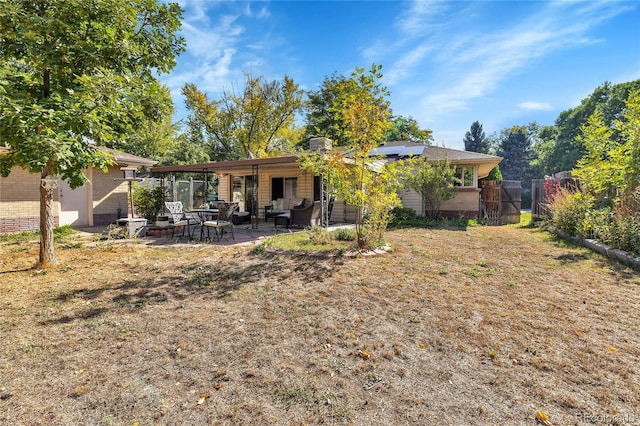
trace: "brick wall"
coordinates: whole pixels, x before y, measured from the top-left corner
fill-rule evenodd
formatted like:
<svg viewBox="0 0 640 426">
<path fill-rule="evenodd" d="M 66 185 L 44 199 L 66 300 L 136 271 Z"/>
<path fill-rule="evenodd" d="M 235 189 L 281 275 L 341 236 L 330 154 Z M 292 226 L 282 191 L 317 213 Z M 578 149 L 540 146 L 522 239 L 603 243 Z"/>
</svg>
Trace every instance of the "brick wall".
<svg viewBox="0 0 640 426">
<path fill-rule="evenodd" d="M 8 234 L 39 229 L 40 194 L 39 190 L 40 174 L 31 174 L 19 168 L 14 168 L 7 178 L 0 177 L 0 234 Z M 118 217 L 118 208 L 121 208 L 121 217 L 126 217 L 128 208 L 128 183 L 121 180 L 113 180 L 123 176 L 119 166 L 111 166 L 106 174 L 97 169 L 89 173 L 93 195 L 93 225 L 107 225 L 116 221 Z M 59 226 L 58 214 L 60 210 L 58 190 L 54 190 L 54 225 Z"/>
<path fill-rule="evenodd" d="M 0 177 L 0 234 L 6 234 L 37 230 L 39 229 L 40 204 L 40 174 L 32 174 L 25 170 L 15 167 L 7 177 Z M 57 226 L 59 222 L 57 212 L 59 211 L 58 192 L 54 190 L 54 225 Z"/>
</svg>

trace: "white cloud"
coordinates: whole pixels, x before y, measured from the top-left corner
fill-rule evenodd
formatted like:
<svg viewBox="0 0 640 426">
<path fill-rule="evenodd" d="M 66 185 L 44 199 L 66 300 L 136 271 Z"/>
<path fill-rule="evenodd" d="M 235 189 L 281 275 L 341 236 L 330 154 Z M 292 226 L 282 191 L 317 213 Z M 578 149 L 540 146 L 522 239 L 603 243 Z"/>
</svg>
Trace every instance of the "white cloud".
<svg viewBox="0 0 640 426">
<path fill-rule="evenodd" d="M 546 103 L 531 101 L 528 101 L 520 103 L 519 102 L 518 107 L 521 109 L 531 111 L 550 111 L 554 109 L 552 106 Z"/>
<path fill-rule="evenodd" d="M 485 36 L 477 34 L 463 34 L 456 38 L 442 43 L 437 53 L 437 66 L 441 69 L 440 74 L 443 81 L 437 85 L 446 89 L 424 96 L 423 106 L 436 114 L 448 112 L 454 109 L 464 110 L 468 101 L 491 93 L 507 78 L 513 73 L 531 64 L 547 54 L 581 44 L 588 38 L 584 33 L 603 20 L 603 16 L 613 16 L 621 11 L 617 8 L 610 8 L 608 3 L 590 2 L 586 8 L 562 2 L 548 4 L 536 14 L 497 33 Z M 439 40 L 447 40 L 440 35 Z"/>
<path fill-rule="evenodd" d="M 448 8 L 447 2 L 443 2 L 438 0 L 414 0 L 410 7 L 396 20 L 395 24 L 406 36 L 415 36 L 424 35 L 432 31 L 436 28 L 441 27 L 442 24 L 436 22 L 435 17 L 440 14 Z"/>
<path fill-rule="evenodd" d="M 420 65 L 425 57 L 432 51 L 434 50 L 434 47 L 426 44 L 422 44 L 412 49 L 395 62 L 390 69 L 385 75 L 387 84 L 392 85 L 399 80 L 403 79 L 406 76 L 413 73 L 414 69 Z"/>
</svg>

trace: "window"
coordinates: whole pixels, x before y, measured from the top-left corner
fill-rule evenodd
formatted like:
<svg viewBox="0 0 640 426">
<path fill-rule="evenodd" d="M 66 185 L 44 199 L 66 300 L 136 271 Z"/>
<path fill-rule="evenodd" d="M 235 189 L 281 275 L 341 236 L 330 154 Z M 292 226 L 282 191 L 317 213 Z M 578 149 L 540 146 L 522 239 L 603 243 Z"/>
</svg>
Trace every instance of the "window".
<svg viewBox="0 0 640 426">
<path fill-rule="evenodd" d="M 313 200 L 318 202 L 321 198 L 322 186 L 322 177 L 318 175 L 316 175 L 313 182 L 314 184 L 313 192 L 314 196 Z"/>
<path fill-rule="evenodd" d="M 289 177 L 285 178 L 281 177 L 274 177 L 271 181 L 271 199 L 275 200 L 279 198 L 297 198 L 297 177 Z"/>
<path fill-rule="evenodd" d="M 455 186 L 466 187 L 476 187 L 477 185 L 476 177 L 475 172 L 475 168 L 470 166 L 457 166 L 456 169 L 456 177 L 459 181 L 455 182 Z"/>
</svg>

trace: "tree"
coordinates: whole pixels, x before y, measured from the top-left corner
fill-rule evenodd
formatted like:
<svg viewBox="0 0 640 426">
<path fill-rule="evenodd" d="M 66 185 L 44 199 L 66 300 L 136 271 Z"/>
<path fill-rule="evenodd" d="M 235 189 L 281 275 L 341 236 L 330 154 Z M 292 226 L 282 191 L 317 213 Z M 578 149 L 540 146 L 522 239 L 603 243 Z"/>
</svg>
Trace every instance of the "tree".
<svg viewBox="0 0 640 426">
<path fill-rule="evenodd" d="M 552 156 L 558 134 L 558 129 L 554 126 L 542 126 L 538 132 L 537 139 L 532 143 L 532 148 L 534 152 L 534 158 L 531 162 L 530 165 L 533 171 L 533 176 L 540 178 L 544 177 L 546 175 L 551 175 L 561 170 L 555 170 L 554 167 Z"/>
<path fill-rule="evenodd" d="M 602 112 L 596 111 L 581 128 L 581 134 L 576 139 L 584 146 L 585 154 L 578 162 L 573 171 L 574 175 L 579 178 L 585 189 L 607 204 L 613 204 L 616 199 L 624 203 L 640 185 L 640 91 L 630 92 L 626 105 L 624 116 L 614 121 L 610 128 L 606 123 Z M 616 141 L 613 136 L 614 131 L 618 132 L 620 141 Z"/>
<path fill-rule="evenodd" d="M 588 119 L 596 110 L 601 111 L 604 124 L 613 129 L 612 138 L 620 141 L 620 133 L 612 127 L 612 123 L 617 120 L 624 120 L 624 114 L 625 102 L 631 91 L 640 89 L 640 80 L 633 81 L 614 85 L 608 82 L 596 88 L 587 98 L 582 100 L 579 106 L 561 112 L 555 122 L 557 130 L 557 135 L 554 141 L 547 143 L 544 165 L 543 173 L 550 174 L 560 171 L 571 170 L 585 153 L 583 145 L 577 140 L 581 126 L 587 124 Z"/>
<path fill-rule="evenodd" d="M 169 88 L 159 84 L 152 84 L 147 88 L 148 98 L 139 101 L 144 104 L 144 115 L 138 121 L 135 127 L 128 135 L 127 139 L 118 139 L 110 143 L 110 147 L 132 154 L 157 160 L 159 165 L 166 164 L 177 164 L 173 157 L 179 149 L 180 139 L 180 124 L 172 122 L 172 117 L 175 109 L 173 105 Z"/>
<path fill-rule="evenodd" d="M 108 144 L 125 136 L 144 115 L 145 106 L 141 100 L 149 98 L 148 89 L 158 87 L 154 73 L 169 71 L 175 64 L 175 58 L 183 49 L 183 39 L 177 36 L 182 11 L 176 3 L 160 3 L 153 0 L 116 0 L 97 2 L 74 0 L 61 1 L 47 0 L 4 0 L 0 6 L 0 143 L 8 148 L 8 154 L 0 156 L 0 173 L 6 177 L 14 166 L 22 167 L 43 177 L 61 175 L 74 188 L 83 185 L 87 178 L 82 171 L 91 166 L 105 169 L 111 158 L 97 151 L 89 141 L 99 144 Z M 38 267 L 46 267 L 57 262 L 53 246 L 53 191 L 40 187 L 40 225 L 41 237 Z"/>
<path fill-rule="evenodd" d="M 345 130 L 345 124 L 341 121 L 334 108 L 334 105 L 339 104 L 342 98 L 347 96 L 353 88 L 348 79 L 344 76 L 335 74 L 324 79 L 319 90 L 307 92 L 308 101 L 307 105 L 305 141 L 308 143 L 309 138 L 318 136 L 325 137 L 333 140 L 336 145 L 345 145 L 347 140 L 344 134 Z"/>
<path fill-rule="evenodd" d="M 390 210 L 401 203 L 397 192 L 403 163 L 389 163 L 376 170 L 376 160 L 369 154 L 384 138 L 391 125 L 389 121 L 390 114 L 387 89 L 377 82 L 382 76 L 381 67 L 374 64 L 367 74 L 363 68 L 356 68 L 350 79 L 343 82 L 347 89 L 342 96 L 333 98 L 332 104 L 328 110 L 334 115 L 334 121 L 339 124 L 340 130 L 346 142 L 346 153 L 340 150 L 331 150 L 325 153 L 313 153 L 300 157 L 303 168 L 321 174 L 328 186 L 335 191 L 337 197 L 356 207 L 356 227 L 357 243 L 360 248 L 368 248 L 372 243 L 380 241 L 390 218 Z"/>
<path fill-rule="evenodd" d="M 325 137 L 333 140 L 336 145 L 343 146 L 348 144 L 346 124 L 341 120 L 335 105 L 340 104 L 343 100 L 353 96 L 357 91 L 351 80 L 344 76 L 334 73 L 329 77 L 325 77 L 319 90 L 306 92 L 308 97 L 305 135 L 303 148 L 307 148 L 308 140 L 313 137 Z M 428 129 L 421 129 L 414 117 L 393 116 L 389 119 L 391 126 L 384 138 L 383 142 L 396 141 L 408 141 L 425 144 L 431 144 L 433 139 L 432 131 Z"/>
<path fill-rule="evenodd" d="M 193 84 L 186 84 L 183 89 L 187 109 L 191 112 L 187 123 L 193 132 L 200 133 L 210 148 L 210 157 L 215 160 L 230 160 L 242 158 L 271 156 L 287 152 L 298 140 L 285 141 L 289 128 L 294 127 L 295 115 L 302 109 L 304 102 L 302 98 L 303 92 L 290 77 L 285 76 L 282 82 L 278 81 L 265 82 L 262 78 L 246 75 L 245 87 L 241 90 L 224 91 L 219 100 L 211 100 Z"/>
<path fill-rule="evenodd" d="M 407 141 L 429 145 L 433 142 L 433 138 L 432 131 L 428 129 L 420 129 L 420 128 L 416 120 L 412 117 L 394 116 L 391 120 L 392 127 L 387 133 L 386 142 L 397 141 Z"/>
<path fill-rule="evenodd" d="M 528 177 L 531 169 L 529 164 L 532 157 L 531 146 L 531 142 L 527 128 L 523 126 L 513 126 L 512 128 L 503 130 L 497 150 L 497 155 L 503 157 L 501 164 L 501 171 L 504 178 L 508 180 L 522 180 Z"/>
<path fill-rule="evenodd" d="M 441 206 L 443 202 L 452 198 L 455 194 L 456 173 L 456 169 L 452 167 L 448 158 L 444 160 L 440 160 L 433 163 L 429 163 L 427 157 L 421 157 L 418 162 L 414 172 L 406 176 L 406 185 L 420 194 L 422 198 L 422 205 L 425 216 L 434 219 L 440 217 Z"/>
<path fill-rule="evenodd" d="M 474 121 L 471 126 L 470 131 L 467 131 L 463 140 L 465 149 L 467 151 L 475 152 L 480 153 L 489 154 L 490 150 L 490 141 L 486 137 L 482 124 L 478 121 Z"/>
<path fill-rule="evenodd" d="M 531 201 L 531 181 L 533 174 L 533 170 L 531 164 L 535 154 L 531 148 L 531 134 L 537 130 L 537 124 L 532 123 L 527 126 L 516 126 L 502 131 L 499 145 L 497 148 L 497 155 L 503 157 L 500 167 L 501 174 L 505 180 L 517 180 L 521 181 L 521 199 L 523 208 L 529 208 Z"/>
</svg>

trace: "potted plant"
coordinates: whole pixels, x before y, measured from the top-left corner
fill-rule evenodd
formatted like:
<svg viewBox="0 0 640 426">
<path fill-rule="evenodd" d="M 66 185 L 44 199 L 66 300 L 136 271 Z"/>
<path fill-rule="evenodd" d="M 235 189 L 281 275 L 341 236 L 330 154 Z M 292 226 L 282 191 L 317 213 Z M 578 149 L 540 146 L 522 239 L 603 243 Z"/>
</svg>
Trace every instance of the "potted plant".
<svg viewBox="0 0 640 426">
<path fill-rule="evenodd" d="M 134 196 L 134 200 L 138 214 L 150 221 L 156 220 L 156 226 L 163 226 L 158 224 L 158 222 L 169 221 L 169 217 L 165 215 L 160 215 L 163 207 L 164 197 L 163 189 L 161 185 L 150 185 L 138 184 L 135 189 Z"/>
<path fill-rule="evenodd" d="M 155 226 L 158 227 L 169 227 L 170 225 L 170 219 L 168 215 L 158 215 L 156 218 L 155 222 Z"/>
</svg>

